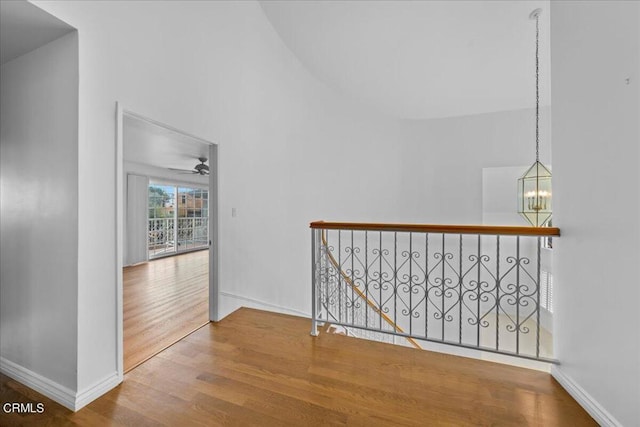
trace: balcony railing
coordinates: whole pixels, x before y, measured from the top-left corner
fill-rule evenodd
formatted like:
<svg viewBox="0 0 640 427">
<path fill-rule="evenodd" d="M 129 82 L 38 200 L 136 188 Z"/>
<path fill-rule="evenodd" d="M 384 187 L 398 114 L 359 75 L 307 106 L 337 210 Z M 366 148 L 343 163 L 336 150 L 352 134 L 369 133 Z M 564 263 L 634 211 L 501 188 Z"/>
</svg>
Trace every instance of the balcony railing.
<svg viewBox="0 0 640 427">
<path fill-rule="evenodd" d="M 559 236 L 558 228 L 437 225 L 336 223 L 312 222 L 312 334 L 317 336 L 319 323 L 340 326 L 350 335 L 391 342 L 396 337 L 407 339 L 409 344 L 417 346 L 422 342 L 433 342 L 551 362 L 555 362 L 553 356 L 551 323 L 547 300 L 549 292 L 543 279 L 548 273 L 542 269 L 542 246 L 544 237 Z"/>
<path fill-rule="evenodd" d="M 186 251 L 208 247 L 208 218 L 200 217 L 191 217 L 183 218 L 181 217 L 177 219 L 171 218 L 162 218 L 148 219 L 148 246 L 150 258 L 156 257 L 173 253 Z"/>
</svg>

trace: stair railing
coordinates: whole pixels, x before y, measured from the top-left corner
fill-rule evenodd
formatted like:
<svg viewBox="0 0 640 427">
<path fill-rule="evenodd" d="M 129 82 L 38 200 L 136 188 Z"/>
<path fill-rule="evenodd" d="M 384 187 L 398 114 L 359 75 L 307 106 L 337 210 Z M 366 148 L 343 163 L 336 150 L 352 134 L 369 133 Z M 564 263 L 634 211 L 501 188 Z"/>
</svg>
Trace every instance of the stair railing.
<svg viewBox="0 0 640 427">
<path fill-rule="evenodd" d="M 385 313 L 380 310 L 370 298 L 362 292 L 340 265 L 331 252 L 326 239 L 326 234 L 324 230 L 321 230 L 321 236 L 322 242 L 321 253 L 325 254 L 330 266 L 331 271 L 335 272 L 341 276 L 345 286 L 338 281 L 337 286 L 332 287 L 333 292 L 321 295 L 320 301 L 327 313 L 332 319 L 337 321 L 340 316 L 336 317 L 334 312 L 331 309 L 330 301 L 341 300 L 345 301 L 344 305 L 337 306 L 352 310 L 353 324 L 362 324 L 362 318 L 370 315 L 379 316 L 381 322 L 380 326 L 385 325 L 384 331 L 397 331 L 404 334 L 403 329 L 392 321 Z M 393 336 L 386 333 L 381 333 L 373 331 L 347 328 L 347 334 L 357 337 L 371 339 L 386 342 L 393 342 Z M 421 346 L 411 337 L 404 337 L 410 345 L 421 350 Z M 363 303 L 367 306 L 364 310 L 364 316 L 363 315 Z M 326 265 L 324 270 L 328 271 Z"/>
<path fill-rule="evenodd" d="M 404 337 L 415 347 L 420 347 L 418 341 L 445 344 L 550 362 L 554 362 L 551 331 L 542 326 L 541 318 L 545 309 L 541 307 L 540 250 L 543 237 L 559 236 L 559 228 L 441 225 L 334 223 L 318 221 L 310 224 L 312 232 L 312 334 L 317 336 L 319 323 L 341 326 L 354 335 L 371 333 L 374 340 L 383 337 Z"/>
</svg>

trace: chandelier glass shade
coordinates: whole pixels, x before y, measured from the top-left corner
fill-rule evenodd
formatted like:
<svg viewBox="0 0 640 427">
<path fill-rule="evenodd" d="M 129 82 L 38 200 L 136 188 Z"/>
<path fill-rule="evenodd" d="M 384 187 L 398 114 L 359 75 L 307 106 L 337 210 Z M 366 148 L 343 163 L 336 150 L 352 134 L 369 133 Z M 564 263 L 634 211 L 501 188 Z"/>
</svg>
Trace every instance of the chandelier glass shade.
<svg viewBox="0 0 640 427">
<path fill-rule="evenodd" d="M 530 223 L 533 227 L 542 227 L 547 225 L 551 218 L 552 214 L 552 197 L 551 174 L 550 170 L 537 160 L 525 173 L 518 181 L 518 198 L 519 206 L 518 213 Z"/>
</svg>

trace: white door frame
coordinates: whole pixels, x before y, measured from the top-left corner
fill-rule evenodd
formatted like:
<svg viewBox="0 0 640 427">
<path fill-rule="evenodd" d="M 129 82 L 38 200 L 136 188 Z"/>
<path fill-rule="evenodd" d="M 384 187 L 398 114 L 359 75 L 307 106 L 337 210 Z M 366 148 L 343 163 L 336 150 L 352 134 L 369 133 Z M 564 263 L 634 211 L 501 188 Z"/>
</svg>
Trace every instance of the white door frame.
<svg viewBox="0 0 640 427">
<path fill-rule="evenodd" d="M 210 174 L 209 179 L 209 238 L 210 242 L 209 251 L 209 321 L 219 321 L 219 292 L 218 281 L 219 277 L 218 248 L 218 231 L 219 227 L 218 204 L 218 145 L 165 124 L 143 116 L 125 108 L 120 102 L 116 102 L 116 255 L 116 338 L 116 351 L 117 371 L 120 383 L 123 379 L 124 372 L 123 339 L 123 266 L 124 244 L 124 199 L 125 195 L 124 184 L 124 116 L 127 115 L 181 134 L 210 146 L 209 153 Z"/>
</svg>

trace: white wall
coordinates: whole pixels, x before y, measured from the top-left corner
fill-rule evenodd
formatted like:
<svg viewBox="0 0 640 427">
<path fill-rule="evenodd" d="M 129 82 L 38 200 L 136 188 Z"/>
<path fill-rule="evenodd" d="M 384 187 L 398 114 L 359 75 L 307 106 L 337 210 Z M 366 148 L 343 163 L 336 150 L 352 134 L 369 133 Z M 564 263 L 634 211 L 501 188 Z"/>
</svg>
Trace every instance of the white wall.
<svg viewBox="0 0 640 427">
<path fill-rule="evenodd" d="M 640 48 L 640 2 L 578 2 L 551 2 L 552 45 L 554 164 L 554 222 L 561 230 L 562 236 L 554 242 L 554 272 L 557 351 L 561 364 L 555 375 L 592 411 L 602 425 L 618 422 L 626 426 L 640 426 L 640 309 L 638 260 L 640 256 L 639 156 L 640 76 L 639 70 Z"/>
<path fill-rule="evenodd" d="M 310 312 L 310 221 L 318 219 L 356 221 L 480 222 L 482 205 L 481 170 L 487 166 L 525 164 L 533 161 L 533 116 L 530 110 L 427 122 L 396 121 L 366 110 L 315 80 L 277 37 L 257 2 L 79 2 L 36 2 L 41 7 L 78 28 L 80 35 L 79 246 L 78 271 L 78 386 L 81 391 L 91 387 L 116 370 L 116 289 L 115 233 L 108 233 L 95 240 L 95 230 L 115 222 L 115 210 L 108 208 L 103 201 L 115 200 L 115 157 L 115 102 L 119 101 L 131 111 L 219 144 L 220 289 L 228 299 L 222 314 L 251 300 L 261 301 L 278 310 L 306 313 Z M 473 190 L 469 198 L 454 197 L 455 192 Z M 237 209 L 237 217 L 231 218 L 232 207 Z"/>
<path fill-rule="evenodd" d="M 431 120 L 404 122 L 404 143 L 400 145 L 402 151 L 401 162 L 402 181 L 399 189 L 405 201 L 397 213 L 403 221 L 409 222 L 455 224 L 481 224 L 483 204 L 482 169 L 490 167 L 505 167 L 517 165 L 531 165 L 535 160 L 535 109 L 519 110 Z M 540 160 L 546 164 L 551 164 L 550 107 L 543 107 L 540 113 Z M 512 190 L 515 210 L 516 183 L 514 179 Z M 523 218 L 519 225 L 528 225 Z"/>
<path fill-rule="evenodd" d="M 506 167 L 493 167 L 483 168 L 482 175 L 482 223 L 489 225 L 512 225 L 516 226 L 529 225 L 518 213 L 518 205 L 516 184 L 518 180 L 531 165 L 527 165 Z M 549 163 L 544 165 L 550 167 Z"/>
<path fill-rule="evenodd" d="M 0 345 L 2 361 L 30 371 L 71 390 L 76 391 L 77 329 L 78 173 L 78 33 L 71 33 L 1 66 L 0 73 L 0 136 L 1 206 L 0 229 L 1 237 L 0 262 Z"/>
<path fill-rule="evenodd" d="M 92 387 L 116 370 L 116 294 L 115 233 L 107 233 L 95 240 L 95 230 L 115 222 L 115 212 L 103 202 L 115 199 L 115 146 L 115 102 L 120 101 L 127 109 L 219 144 L 220 290 L 229 294 L 249 297 L 279 306 L 308 311 L 310 296 L 309 221 L 317 219 L 373 220 L 391 221 L 394 216 L 399 175 L 394 124 L 358 111 L 312 78 L 280 41 L 256 2 L 37 2 L 39 6 L 76 27 L 80 35 L 79 254 L 78 388 L 82 390 Z M 238 217 L 231 218 L 231 207 L 237 207 Z"/>
</svg>

